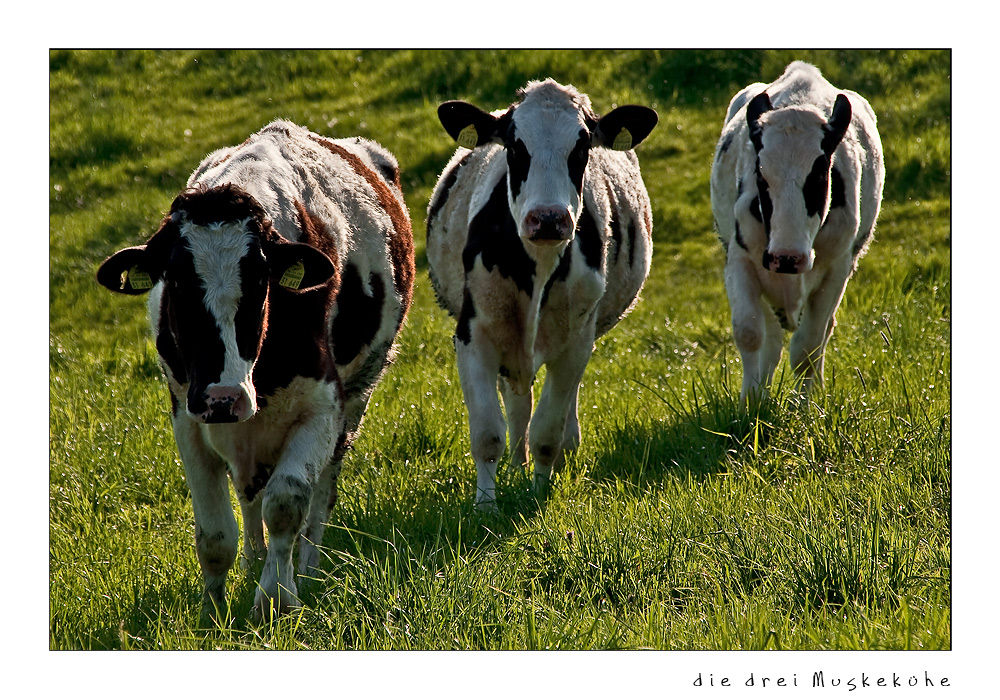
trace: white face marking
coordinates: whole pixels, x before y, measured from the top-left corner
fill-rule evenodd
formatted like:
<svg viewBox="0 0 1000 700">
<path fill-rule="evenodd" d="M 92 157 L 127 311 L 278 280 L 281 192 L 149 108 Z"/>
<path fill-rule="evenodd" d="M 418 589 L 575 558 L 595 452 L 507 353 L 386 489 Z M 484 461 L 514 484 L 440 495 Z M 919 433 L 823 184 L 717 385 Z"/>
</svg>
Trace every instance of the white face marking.
<svg viewBox="0 0 1000 700">
<path fill-rule="evenodd" d="M 766 113 L 762 116 L 763 132 L 763 146 L 758 156 L 761 173 L 768 184 L 768 191 L 773 207 L 770 223 L 770 250 L 796 251 L 811 256 L 812 245 L 820 228 L 821 217 L 808 215 L 803 194 L 803 187 L 817 157 L 823 153 L 820 147 L 825 120 L 818 110 L 805 108 L 787 108 Z"/>
<path fill-rule="evenodd" d="M 521 182 L 516 197 L 508 197 L 513 218 L 518 224 L 520 234 L 526 238 L 525 221 L 530 212 L 541 209 L 556 209 L 568 212 L 574 228 L 582 210 L 582 197 L 570 176 L 568 160 L 579 139 L 581 130 L 587 129 L 584 119 L 584 96 L 578 95 L 554 83 L 548 82 L 529 87 L 524 100 L 514 110 L 514 138 L 521 141 L 531 158 L 526 181 Z"/>
<path fill-rule="evenodd" d="M 242 295 L 240 261 L 247 254 L 252 237 L 247 228 L 247 221 L 200 226 L 184 222 L 180 227 L 181 236 L 187 243 L 192 253 L 195 270 L 203 285 L 206 308 L 216 321 L 225 350 L 224 366 L 218 385 L 233 387 L 239 386 L 246 392 L 251 404 L 251 413 L 256 410 L 256 396 L 252 381 L 252 372 L 255 361 L 247 361 L 240 356 L 236 338 L 235 316 Z"/>
</svg>

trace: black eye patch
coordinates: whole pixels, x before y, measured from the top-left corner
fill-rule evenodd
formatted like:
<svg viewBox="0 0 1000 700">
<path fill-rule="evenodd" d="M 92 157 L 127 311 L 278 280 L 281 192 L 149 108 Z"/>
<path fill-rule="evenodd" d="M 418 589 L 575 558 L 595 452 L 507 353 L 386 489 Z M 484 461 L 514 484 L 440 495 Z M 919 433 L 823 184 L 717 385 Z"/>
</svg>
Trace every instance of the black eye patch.
<svg viewBox="0 0 1000 700">
<path fill-rule="evenodd" d="M 580 130 L 578 139 L 573 149 L 570 153 L 567 160 L 569 175 L 571 181 L 578 192 L 582 192 L 583 179 L 587 164 L 589 160 L 589 154 L 591 139 L 590 134 L 585 130 Z"/>
<path fill-rule="evenodd" d="M 515 138 L 506 144 L 506 153 L 508 168 L 510 192 L 512 199 L 517 199 L 522 184 L 527 180 L 531 160 L 531 156 L 523 142 Z"/>
<path fill-rule="evenodd" d="M 802 189 L 808 216 L 813 216 L 822 213 L 827 201 L 829 191 L 830 161 L 827 156 L 823 155 L 817 157 L 809 174 L 806 179 Z"/>
<path fill-rule="evenodd" d="M 773 211 L 773 205 L 769 193 L 769 187 L 766 180 L 761 173 L 759 160 L 758 158 L 755 170 L 756 174 L 756 180 L 758 191 L 758 198 L 755 199 L 757 212 L 754 216 L 763 222 L 766 234 L 770 234 L 770 222 Z M 753 215 L 754 208 L 753 202 L 751 205 L 751 212 Z"/>
</svg>

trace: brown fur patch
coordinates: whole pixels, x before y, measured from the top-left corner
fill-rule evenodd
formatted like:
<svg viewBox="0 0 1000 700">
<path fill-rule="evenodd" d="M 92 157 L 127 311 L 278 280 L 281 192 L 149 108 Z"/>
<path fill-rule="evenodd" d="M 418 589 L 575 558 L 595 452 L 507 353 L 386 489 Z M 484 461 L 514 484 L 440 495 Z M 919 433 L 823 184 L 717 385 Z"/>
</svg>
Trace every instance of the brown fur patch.
<svg viewBox="0 0 1000 700">
<path fill-rule="evenodd" d="M 326 254 L 334 264 L 335 272 L 333 279 L 333 289 L 338 289 L 340 285 L 340 268 L 339 255 L 333 239 L 330 234 L 323 220 L 309 212 L 299 200 L 295 200 L 294 205 L 298 215 L 298 221 L 302 236 L 300 242 L 308 244 Z"/>
<path fill-rule="evenodd" d="M 356 155 L 336 144 L 323 138 L 311 135 L 313 140 L 344 160 L 360 175 L 368 182 L 375 192 L 384 210 L 389 214 L 394 229 L 390 234 L 388 242 L 390 254 L 394 269 L 394 285 L 401 299 L 404 318 L 412 300 L 412 287 L 415 275 L 414 248 L 410 221 L 407 213 L 382 179 L 375 173 Z"/>
</svg>

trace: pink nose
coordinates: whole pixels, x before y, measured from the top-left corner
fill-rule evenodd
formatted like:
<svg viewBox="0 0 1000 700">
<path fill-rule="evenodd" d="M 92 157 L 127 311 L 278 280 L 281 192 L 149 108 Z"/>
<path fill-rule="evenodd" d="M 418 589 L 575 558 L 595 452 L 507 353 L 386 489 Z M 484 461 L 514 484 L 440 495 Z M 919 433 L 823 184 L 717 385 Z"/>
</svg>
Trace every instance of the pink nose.
<svg viewBox="0 0 1000 700">
<path fill-rule="evenodd" d="M 204 423 L 214 423 L 237 422 L 245 420 L 251 416 L 251 403 L 243 387 L 214 385 L 207 389 L 204 396 L 207 408 L 199 417 Z"/>
<path fill-rule="evenodd" d="M 777 273 L 799 274 L 809 271 L 812 266 L 812 256 L 809 252 L 805 253 L 786 250 L 775 250 L 774 252 L 765 251 L 763 255 L 762 264 L 764 268 Z"/>
<path fill-rule="evenodd" d="M 572 239 L 573 230 L 573 220 L 568 210 L 561 207 L 539 207 L 529 211 L 524 220 L 524 227 L 528 240 L 535 242 L 543 242 L 548 241 L 559 242 Z"/>
</svg>

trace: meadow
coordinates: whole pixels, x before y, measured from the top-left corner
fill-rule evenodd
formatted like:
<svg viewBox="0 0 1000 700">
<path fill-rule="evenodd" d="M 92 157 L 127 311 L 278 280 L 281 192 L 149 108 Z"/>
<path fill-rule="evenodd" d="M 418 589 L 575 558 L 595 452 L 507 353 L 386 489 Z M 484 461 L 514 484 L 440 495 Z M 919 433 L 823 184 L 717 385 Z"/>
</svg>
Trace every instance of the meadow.
<svg viewBox="0 0 1000 700">
<path fill-rule="evenodd" d="M 49 425 L 49 649 L 659 650 L 936 650 L 951 649 L 951 54 L 946 51 L 54 51 L 50 52 Z M 415 302 L 400 338 L 399 357 L 377 390 L 341 477 L 339 499 L 323 542 L 323 575 L 305 585 L 305 608 L 268 626 L 248 622 L 255 578 L 230 574 L 231 623 L 207 629 L 199 625 L 201 587 L 189 496 L 170 427 L 168 395 L 147 330 L 145 302 L 107 294 L 94 281 L 95 268 L 110 252 L 145 240 L 203 155 L 237 142 L 280 116 L 328 136 L 370 136 L 397 154 L 417 247 Z M 579 394 L 583 442 L 540 505 L 529 496 L 529 474 L 501 468 L 497 514 L 479 514 L 472 505 L 475 476 L 451 338 L 455 323 L 435 304 L 427 273 L 424 218 L 432 186 L 455 146 L 435 117 L 440 101 L 463 98 L 489 110 L 504 107 L 527 80 L 549 76 L 588 92 L 598 113 L 627 102 L 654 106 L 661 118 L 655 131 L 637 150 L 653 206 L 654 262 L 640 304 L 598 344 Z M 772 81 L 796 57 L 815 63 L 834 84 L 863 93 L 876 111 L 886 159 L 886 190 L 875 241 L 847 290 L 827 357 L 827 383 L 806 407 L 792 405 L 786 357 L 771 402 L 752 414 L 738 407 L 741 370 L 722 280 L 723 252 L 713 230 L 708 181 L 714 148 L 730 96 L 751 81 Z"/>
</svg>

